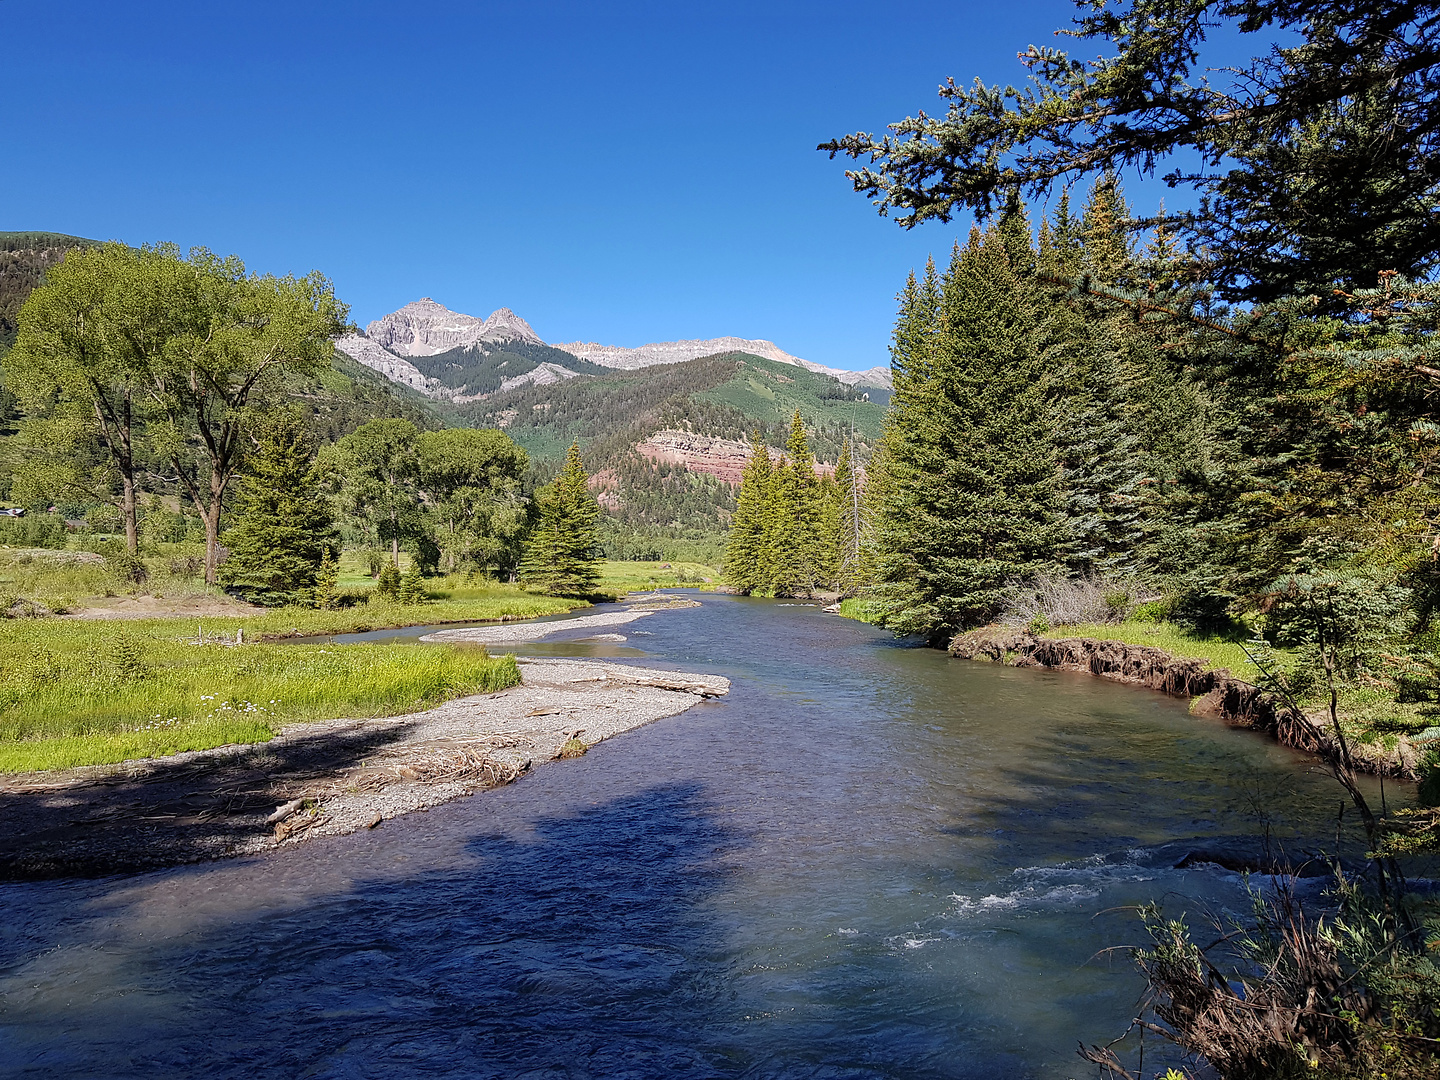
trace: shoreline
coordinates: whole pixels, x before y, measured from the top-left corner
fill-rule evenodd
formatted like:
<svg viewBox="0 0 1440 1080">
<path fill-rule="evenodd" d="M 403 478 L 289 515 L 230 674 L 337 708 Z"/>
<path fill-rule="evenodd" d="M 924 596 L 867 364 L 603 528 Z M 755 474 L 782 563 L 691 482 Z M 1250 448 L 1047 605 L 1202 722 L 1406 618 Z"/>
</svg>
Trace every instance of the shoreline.
<svg viewBox="0 0 1440 1080">
<path fill-rule="evenodd" d="M 1178 657 L 1155 647 L 1104 639 L 1035 637 L 1028 630 L 990 625 L 955 636 L 946 650 L 954 658 L 1077 672 L 1191 699 L 1190 714 L 1217 719 L 1231 726 L 1266 732 L 1282 745 L 1320 757 L 1327 749 L 1277 705 L 1271 693 L 1231 675 L 1228 669 L 1211 667 L 1207 661 Z M 1387 749 L 1364 743 L 1352 743 L 1351 752 L 1355 767 L 1363 773 L 1412 781 L 1419 780 L 1417 766 L 1423 751 L 1404 735 L 1397 735 L 1394 748 Z M 1328 739 L 1329 716 L 1308 716 L 1323 738 Z"/>
<path fill-rule="evenodd" d="M 375 719 L 348 719 L 289 724 L 268 743 L 229 746 L 119 764 L 0 777 L 0 813 L 8 825 L 0 844 L 0 880 L 35 880 L 131 873 L 223 858 L 261 855 L 318 837 L 342 835 L 512 782 L 541 765 L 581 754 L 600 741 L 688 710 L 708 699 L 728 694 L 730 682 L 722 677 L 577 659 L 520 659 L 522 683 L 506 690 L 456 699 L 422 713 Z"/>
</svg>

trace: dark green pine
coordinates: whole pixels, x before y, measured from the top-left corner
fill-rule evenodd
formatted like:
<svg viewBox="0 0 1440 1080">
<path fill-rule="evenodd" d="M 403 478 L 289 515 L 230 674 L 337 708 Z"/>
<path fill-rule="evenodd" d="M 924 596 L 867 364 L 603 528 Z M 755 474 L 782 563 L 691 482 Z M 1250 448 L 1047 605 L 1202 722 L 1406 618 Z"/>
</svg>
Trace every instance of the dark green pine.
<svg viewBox="0 0 1440 1080">
<path fill-rule="evenodd" d="M 218 571 L 219 581 L 254 603 L 270 606 L 312 602 L 318 572 L 327 551 L 338 552 L 339 543 L 329 505 L 320 495 L 302 421 L 289 413 L 281 413 L 263 428 L 241 487 L 239 516 L 223 538 L 230 553 Z"/>
</svg>

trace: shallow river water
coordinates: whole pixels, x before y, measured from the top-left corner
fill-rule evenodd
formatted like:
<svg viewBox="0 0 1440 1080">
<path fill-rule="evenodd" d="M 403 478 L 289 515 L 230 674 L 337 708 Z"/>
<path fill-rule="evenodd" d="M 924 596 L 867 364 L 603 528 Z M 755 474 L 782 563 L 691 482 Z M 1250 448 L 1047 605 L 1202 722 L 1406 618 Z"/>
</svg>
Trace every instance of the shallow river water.
<svg viewBox="0 0 1440 1080">
<path fill-rule="evenodd" d="M 808 606 L 703 594 L 703 608 L 662 612 L 623 627 L 625 645 L 524 646 L 520 652 L 593 654 L 723 674 L 734 680 L 730 696 L 598 745 L 586 757 L 541 768 L 519 783 L 344 838 L 312 843 L 274 856 L 94 881 L 0 885 L 0 1075 L 74 1077 L 1081 1077 L 1095 1074 L 1074 1055 L 1077 1041 L 1105 1042 L 1124 1031 L 1141 987 L 1123 954 L 1108 960 L 1099 950 L 1138 941 L 1133 913 L 1114 909 L 1156 899 L 1172 911 L 1245 910 L 1241 878 L 1211 867 L 1175 871 L 1167 842 L 1269 833 L 1297 852 L 1334 842 L 1339 791 L 1330 779 L 1266 739 L 1188 716 L 1184 701 L 1083 676 L 958 662 Z"/>
</svg>

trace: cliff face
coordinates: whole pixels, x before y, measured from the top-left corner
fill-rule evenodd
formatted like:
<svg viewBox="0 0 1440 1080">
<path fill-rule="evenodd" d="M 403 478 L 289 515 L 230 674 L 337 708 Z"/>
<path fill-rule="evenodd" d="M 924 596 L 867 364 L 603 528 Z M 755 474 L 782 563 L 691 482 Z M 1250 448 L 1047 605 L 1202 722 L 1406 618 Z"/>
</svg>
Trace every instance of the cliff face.
<svg viewBox="0 0 1440 1080">
<path fill-rule="evenodd" d="M 458 348 L 484 344 L 499 344 L 516 341 L 538 345 L 545 344 L 527 323 L 508 308 L 497 309 L 485 320 L 452 311 L 427 297 L 411 303 L 369 324 L 366 331 L 366 337 L 393 353 L 408 356 L 431 356 Z"/>
<path fill-rule="evenodd" d="M 1228 670 L 1211 668 L 1204 660 L 1174 657 L 1160 649 L 1114 641 L 1083 638 L 1060 639 L 1040 638 L 1017 628 L 990 626 L 955 637 L 949 648 L 950 655 L 965 659 L 986 659 L 1018 667 L 1035 667 L 1082 672 L 1192 699 L 1191 713 L 1274 734 L 1280 743 L 1315 754 L 1329 751 L 1328 719 L 1311 718 L 1308 726 L 1262 689 L 1231 676 Z M 1350 746 L 1356 766 L 1368 772 L 1417 780 L 1418 751 L 1402 736 L 1392 752 L 1364 744 Z M 1318 728 L 1318 741 L 1311 727 Z"/>
<path fill-rule="evenodd" d="M 748 443 L 670 429 L 658 431 L 635 446 L 636 451 L 648 459 L 682 466 L 691 472 L 713 475 L 733 486 L 738 486 L 751 451 Z M 835 466 L 816 463 L 815 468 L 816 476 L 833 476 Z M 783 460 L 783 451 L 771 447 L 772 459 Z"/>
<path fill-rule="evenodd" d="M 354 360 L 396 382 L 410 387 L 429 396 L 436 397 L 440 396 L 433 386 L 434 380 L 427 379 L 413 364 L 389 351 L 370 339 L 357 334 L 348 334 L 336 341 L 334 346 Z"/>
</svg>

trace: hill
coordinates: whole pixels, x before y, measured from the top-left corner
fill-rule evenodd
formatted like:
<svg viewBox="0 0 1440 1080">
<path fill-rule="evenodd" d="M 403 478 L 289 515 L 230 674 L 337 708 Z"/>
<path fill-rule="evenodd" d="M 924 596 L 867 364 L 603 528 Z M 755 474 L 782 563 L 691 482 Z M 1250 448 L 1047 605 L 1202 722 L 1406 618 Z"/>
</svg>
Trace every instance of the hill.
<svg viewBox="0 0 1440 1080">
<path fill-rule="evenodd" d="M 30 293 L 43 279 L 46 270 L 61 261 L 66 251 L 76 247 L 94 246 L 98 241 L 63 234 L 43 232 L 0 232 L 0 355 L 13 344 L 16 332 L 16 316 L 21 306 Z"/>
<path fill-rule="evenodd" d="M 730 353 L 543 385 L 516 386 L 460 407 L 458 417 L 474 427 L 501 427 L 532 454 L 541 477 L 554 468 L 571 442 L 578 439 L 610 520 L 604 540 L 610 557 L 716 558 L 734 503 L 734 486 L 749 450 L 747 439 L 756 429 L 778 455 L 796 408 L 806 423 L 818 462 L 832 465 L 853 429 L 860 461 L 866 461 L 882 426 L 884 407 L 830 376 L 746 353 Z"/>
</svg>

